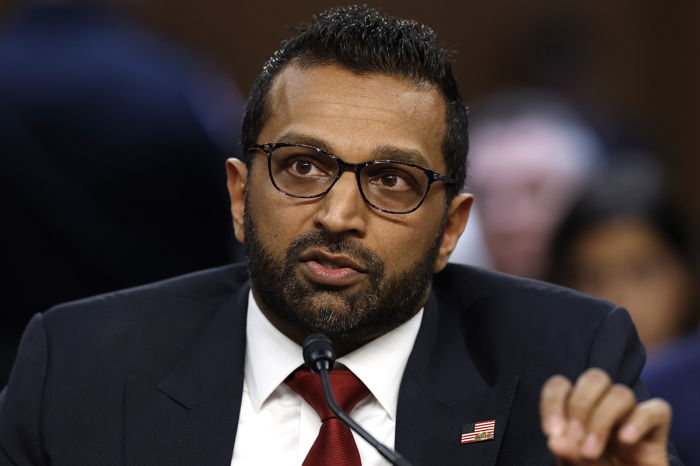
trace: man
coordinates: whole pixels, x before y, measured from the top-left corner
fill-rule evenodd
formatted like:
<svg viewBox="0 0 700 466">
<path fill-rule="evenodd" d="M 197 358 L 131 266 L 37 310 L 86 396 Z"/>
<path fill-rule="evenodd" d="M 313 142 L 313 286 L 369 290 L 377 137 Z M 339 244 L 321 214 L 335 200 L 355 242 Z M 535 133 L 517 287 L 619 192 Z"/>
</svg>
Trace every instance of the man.
<svg viewBox="0 0 700 466">
<path fill-rule="evenodd" d="M 0 399 L 0 440 L 2 464 L 242 465 L 247 464 L 387 464 L 361 440 L 357 441 L 324 410 L 317 377 L 302 369 L 301 343 L 308 333 L 323 332 L 333 339 L 343 367 L 331 373 L 340 403 L 379 440 L 397 448 L 413 465 L 486 464 L 547 464 L 555 461 L 547 446 L 561 459 L 577 464 L 600 457 L 598 464 L 667 464 L 666 443 L 670 412 L 662 401 L 636 402 L 647 395 L 637 379 L 644 355 L 627 313 L 611 305 L 547 285 L 445 264 L 467 220 L 472 197 L 457 194 L 466 174 L 466 117 L 445 52 L 436 47 L 432 31 L 360 7 L 326 13 L 304 28 L 269 61 L 253 88 L 244 119 L 243 142 L 248 161 L 230 160 L 227 166 L 235 234 L 247 247 L 248 265 L 221 268 L 62 306 L 34 318 L 25 335 L 10 383 Z M 550 375 L 560 372 L 572 379 L 592 365 L 604 368 L 587 371 L 573 387 L 564 375 L 548 381 L 538 410 L 539 389 Z"/>
<path fill-rule="evenodd" d="M 486 245 L 494 270 L 527 278 L 543 279 L 550 259 L 549 251 L 555 230 L 591 175 L 602 166 L 602 142 L 581 116 L 565 101 L 558 96 L 542 92 L 520 91 L 498 94 L 489 98 L 477 109 L 473 105 L 470 132 L 470 191 L 475 195 Z M 470 223 L 467 230 L 475 227 Z"/>
</svg>

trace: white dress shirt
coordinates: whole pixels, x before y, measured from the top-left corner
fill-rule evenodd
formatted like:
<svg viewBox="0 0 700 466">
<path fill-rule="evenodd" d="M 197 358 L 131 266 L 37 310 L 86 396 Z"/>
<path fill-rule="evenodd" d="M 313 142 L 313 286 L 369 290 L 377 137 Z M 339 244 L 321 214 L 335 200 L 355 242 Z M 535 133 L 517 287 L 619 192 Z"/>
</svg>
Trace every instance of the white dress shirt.
<svg viewBox="0 0 700 466">
<path fill-rule="evenodd" d="M 314 409 L 284 383 L 285 379 L 303 363 L 302 348 L 275 328 L 261 312 L 251 292 L 248 299 L 244 380 L 241 408 L 232 461 L 233 466 L 288 465 L 301 466 L 318 434 L 322 422 Z M 336 361 L 352 371 L 372 392 L 353 409 L 350 416 L 381 442 L 393 449 L 394 443 L 398 392 L 405 367 L 419 329 L 423 312 L 422 308 L 414 317 L 396 329 L 370 342 Z M 363 466 L 384 466 L 390 464 L 366 442 L 353 432 Z"/>
</svg>

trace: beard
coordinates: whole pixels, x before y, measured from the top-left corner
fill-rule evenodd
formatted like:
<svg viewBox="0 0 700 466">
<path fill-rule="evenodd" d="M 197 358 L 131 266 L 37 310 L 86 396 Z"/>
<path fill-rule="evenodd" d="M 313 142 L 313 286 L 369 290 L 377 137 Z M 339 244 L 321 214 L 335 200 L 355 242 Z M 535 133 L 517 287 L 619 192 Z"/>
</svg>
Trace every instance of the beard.
<svg viewBox="0 0 700 466">
<path fill-rule="evenodd" d="M 278 260 L 264 247 L 257 234 L 257 230 L 246 201 L 245 237 L 246 257 L 251 285 L 262 305 L 279 320 L 307 334 L 322 333 L 333 339 L 342 340 L 357 340 L 375 338 L 396 328 L 414 316 L 426 300 L 445 227 L 445 217 L 433 243 L 423 258 L 408 266 L 404 271 L 392 276 L 384 276 L 385 265 L 380 256 L 351 237 L 335 238 L 323 230 L 311 230 L 296 237 L 288 246 L 284 258 Z M 325 250 L 333 254 L 345 254 L 362 266 L 367 276 L 366 283 L 354 290 L 344 287 L 337 287 L 311 283 L 298 276 L 299 257 L 311 248 Z"/>
</svg>

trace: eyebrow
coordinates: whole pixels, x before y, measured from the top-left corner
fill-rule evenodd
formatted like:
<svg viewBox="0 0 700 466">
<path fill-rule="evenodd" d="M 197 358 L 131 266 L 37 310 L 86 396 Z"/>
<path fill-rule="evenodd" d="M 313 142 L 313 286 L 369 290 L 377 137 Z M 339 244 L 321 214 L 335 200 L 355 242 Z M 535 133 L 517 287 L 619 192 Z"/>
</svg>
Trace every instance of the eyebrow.
<svg viewBox="0 0 700 466">
<path fill-rule="evenodd" d="M 388 144 L 375 148 L 372 152 L 372 160 L 388 160 L 411 163 L 417 165 L 428 168 L 429 164 L 427 160 L 420 151 L 412 149 L 406 149 Z M 281 143 L 302 144 L 318 148 L 327 152 L 333 153 L 328 143 L 318 138 L 293 131 L 289 131 L 278 138 L 277 142 Z"/>
<path fill-rule="evenodd" d="M 415 164 L 427 168 L 429 167 L 429 163 L 419 150 L 405 149 L 389 145 L 385 145 L 378 148 L 373 151 L 373 156 L 375 160 L 391 160 L 405 162 Z"/>
<path fill-rule="evenodd" d="M 313 136 L 307 135 L 293 131 L 289 131 L 278 138 L 277 143 L 301 144 L 311 146 L 322 150 L 328 152 L 332 152 L 329 145 L 322 140 L 317 138 Z"/>
</svg>

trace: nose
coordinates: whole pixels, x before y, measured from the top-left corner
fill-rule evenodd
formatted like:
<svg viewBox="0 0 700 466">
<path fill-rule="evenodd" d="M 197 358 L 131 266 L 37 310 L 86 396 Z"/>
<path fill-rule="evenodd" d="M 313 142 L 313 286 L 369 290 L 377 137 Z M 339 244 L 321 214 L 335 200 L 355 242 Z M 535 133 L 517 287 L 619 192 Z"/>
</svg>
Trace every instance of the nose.
<svg viewBox="0 0 700 466">
<path fill-rule="evenodd" d="M 318 211 L 314 214 L 314 222 L 318 228 L 322 228 L 337 237 L 350 235 L 360 238 L 367 234 L 367 217 L 370 206 L 365 203 L 356 180 L 356 175 L 352 171 L 343 173 L 329 192 L 325 194 L 321 200 Z"/>
</svg>

